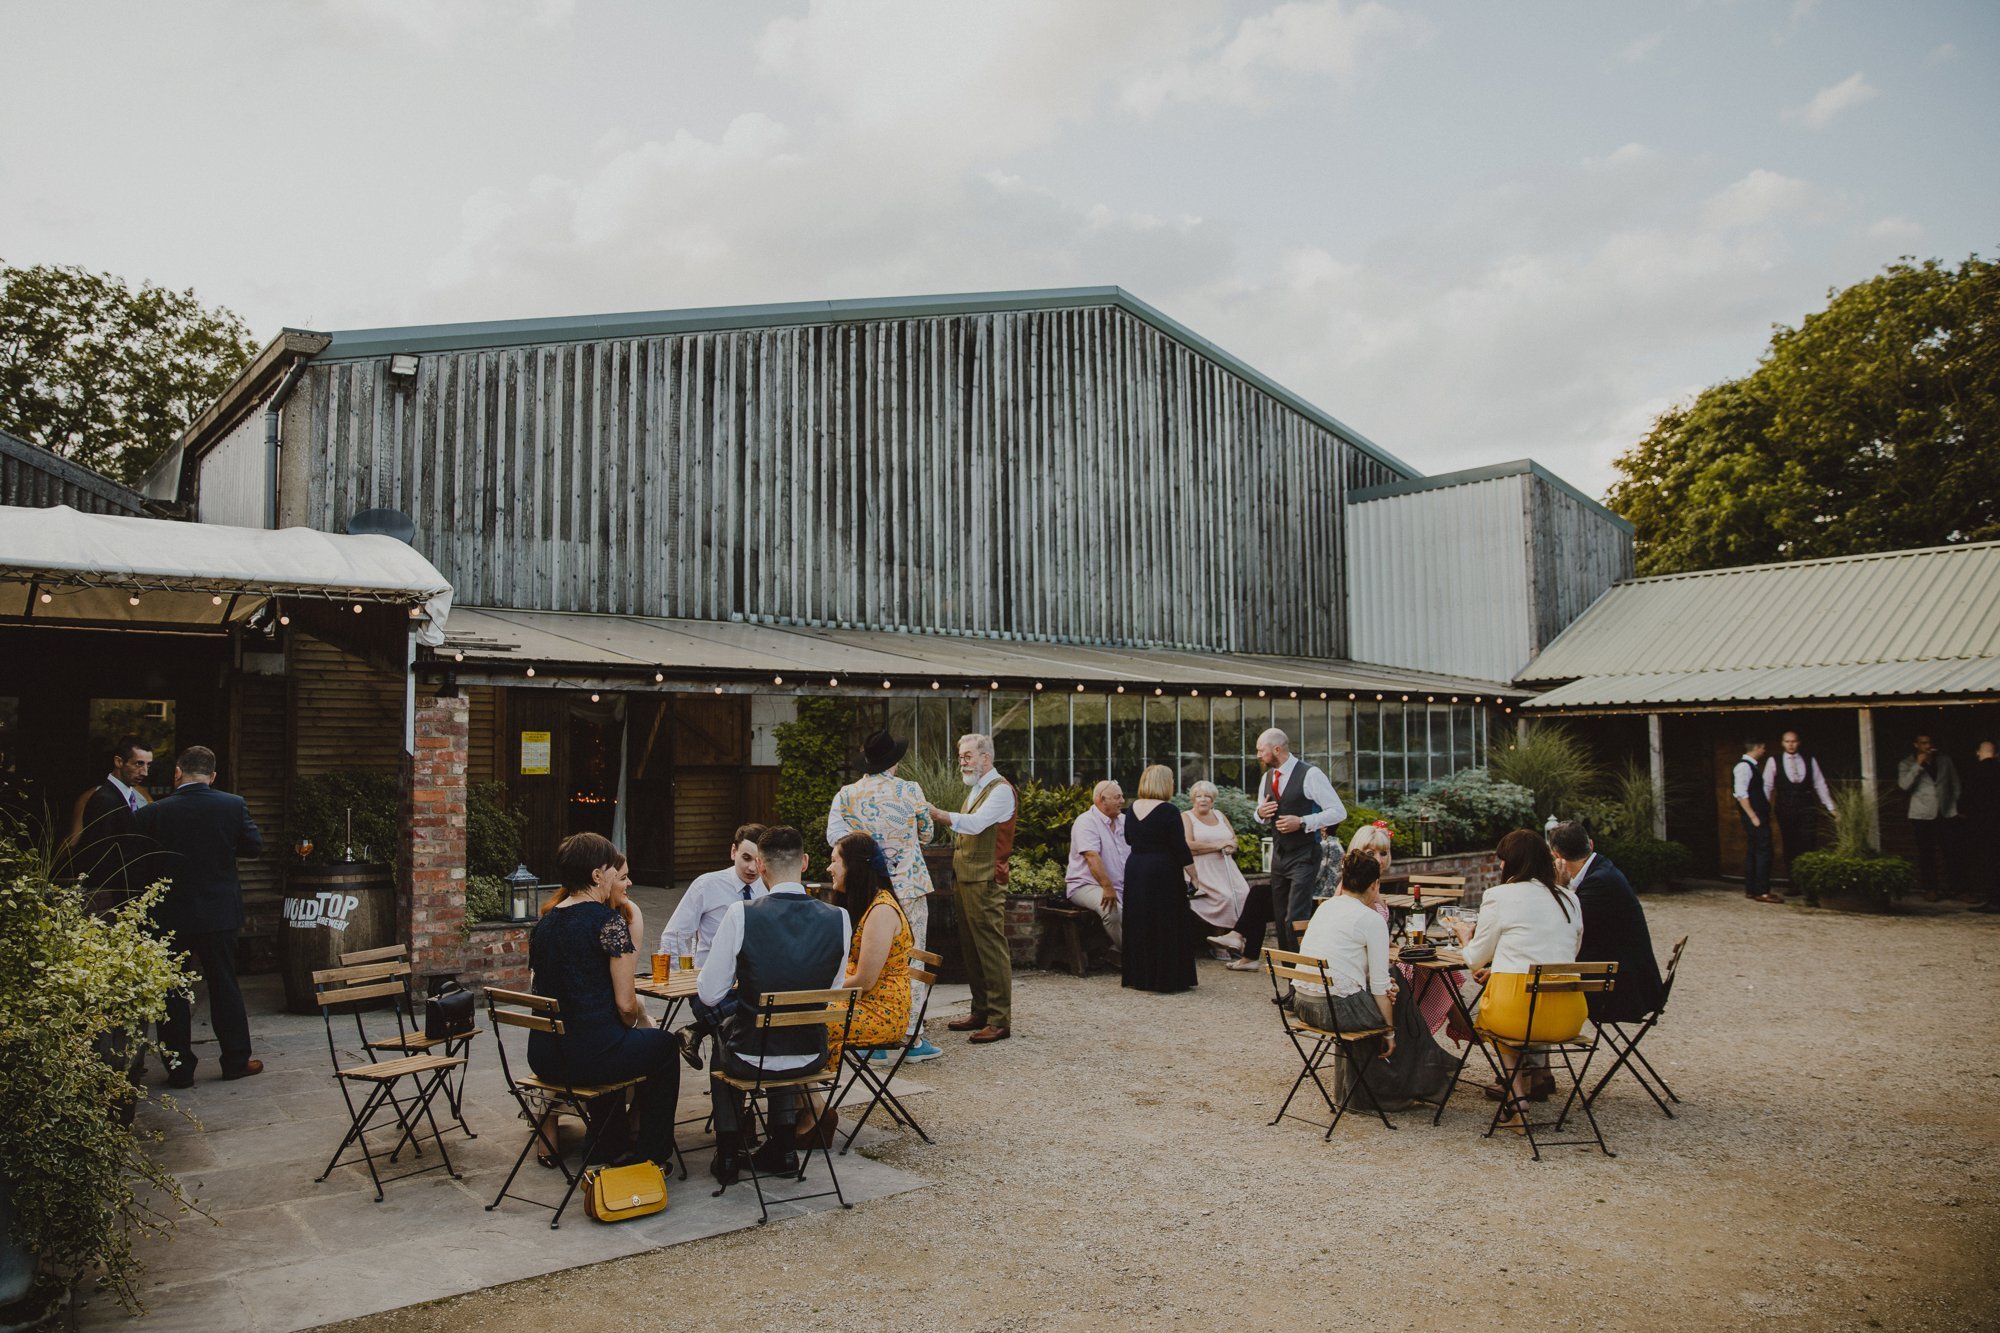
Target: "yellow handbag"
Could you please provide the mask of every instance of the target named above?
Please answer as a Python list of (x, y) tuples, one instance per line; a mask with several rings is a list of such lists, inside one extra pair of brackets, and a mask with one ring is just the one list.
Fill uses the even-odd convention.
[(659, 1165), (651, 1161), (642, 1161), (626, 1166), (597, 1168), (586, 1173), (583, 1183), (586, 1211), (593, 1220), (606, 1223), (622, 1221), (657, 1213), (667, 1208), (667, 1186), (665, 1174)]

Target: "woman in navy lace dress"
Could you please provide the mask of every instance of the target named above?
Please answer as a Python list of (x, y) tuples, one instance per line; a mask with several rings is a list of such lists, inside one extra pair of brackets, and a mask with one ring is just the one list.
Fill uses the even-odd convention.
[(527, 1058), (534, 1073), (547, 1080), (585, 1086), (641, 1077), (634, 1158), (650, 1159), (666, 1169), (671, 1163), (680, 1066), (678, 1038), (653, 1026), (635, 989), (637, 955), (633, 939), (644, 934), (639, 910), (625, 895), (630, 882), (625, 858), (607, 838), (586, 832), (564, 839), (555, 859), (561, 888), (545, 907), (529, 941), (534, 993), (559, 1000), (565, 1034), (530, 1032)]

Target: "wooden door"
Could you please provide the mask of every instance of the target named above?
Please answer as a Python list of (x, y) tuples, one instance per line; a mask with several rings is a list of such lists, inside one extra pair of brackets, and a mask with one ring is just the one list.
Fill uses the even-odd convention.
[(554, 854), (564, 835), (565, 803), (560, 764), (554, 750), (559, 746), (567, 718), (566, 699), (555, 690), (512, 689), (507, 708), (508, 726), (504, 745), (507, 779), (515, 804), (525, 817), (523, 861), (544, 882), (554, 881)]
[(666, 727), (672, 776), (671, 811), (672, 863), (676, 883), (725, 864), (734, 828), (753, 817), (747, 783), (750, 736), (749, 698), (743, 696), (676, 695)]

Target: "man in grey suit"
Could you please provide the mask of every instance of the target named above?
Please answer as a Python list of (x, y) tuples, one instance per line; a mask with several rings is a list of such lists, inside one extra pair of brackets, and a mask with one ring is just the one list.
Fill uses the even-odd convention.
[[(192, 954), (208, 991), (212, 1025), (219, 1044), (223, 1078), (236, 1079), (261, 1073), (262, 1061), (252, 1058), (247, 1013), (236, 977), (237, 943), (243, 920), (242, 890), (236, 867), (237, 857), (259, 855), (264, 846), (243, 797), (214, 789), (218, 761), (212, 749), (195, 745), (176, 760), (175, 792), (154, 804), (141, 807), (134, 816), (136, 832), (155, 846), (140, 873), (146, 878), (167, 878), (171, 885), (155, 909), (155, 920), (176, 947)], [(192, 1050), (192, 1006), (188, 995), (171, 996), (158, 1035), (170, 1058), (169, 1084), (179, 1089), (192, 1085), (196, 1060)]]
[(1918, 850), (1919, 886), (1932, 902), (1942, 897), (1943, 886), (1940, 877), (1940, 850), (1945, 821), (1957, 818), (1960, 789), (1959, 779), (1951, 759), (1936, 748), (1929, 734), (1915, 736), (1912, 754), (1900, 761), (1897, 785), (1909, 795), (1907, 818)]

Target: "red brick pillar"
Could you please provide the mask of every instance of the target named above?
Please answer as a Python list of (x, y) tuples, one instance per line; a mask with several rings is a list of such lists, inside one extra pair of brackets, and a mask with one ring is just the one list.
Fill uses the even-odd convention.
[(466, 783), (469, 705), (463, 695), (437, 696), (418, 694), (415, 715), (415, 748), (406, 785), (404, 835), (400, 867), (401, 937), (410, 945), (412, 969), (418, 977), (460, 971), (465, 933)]

